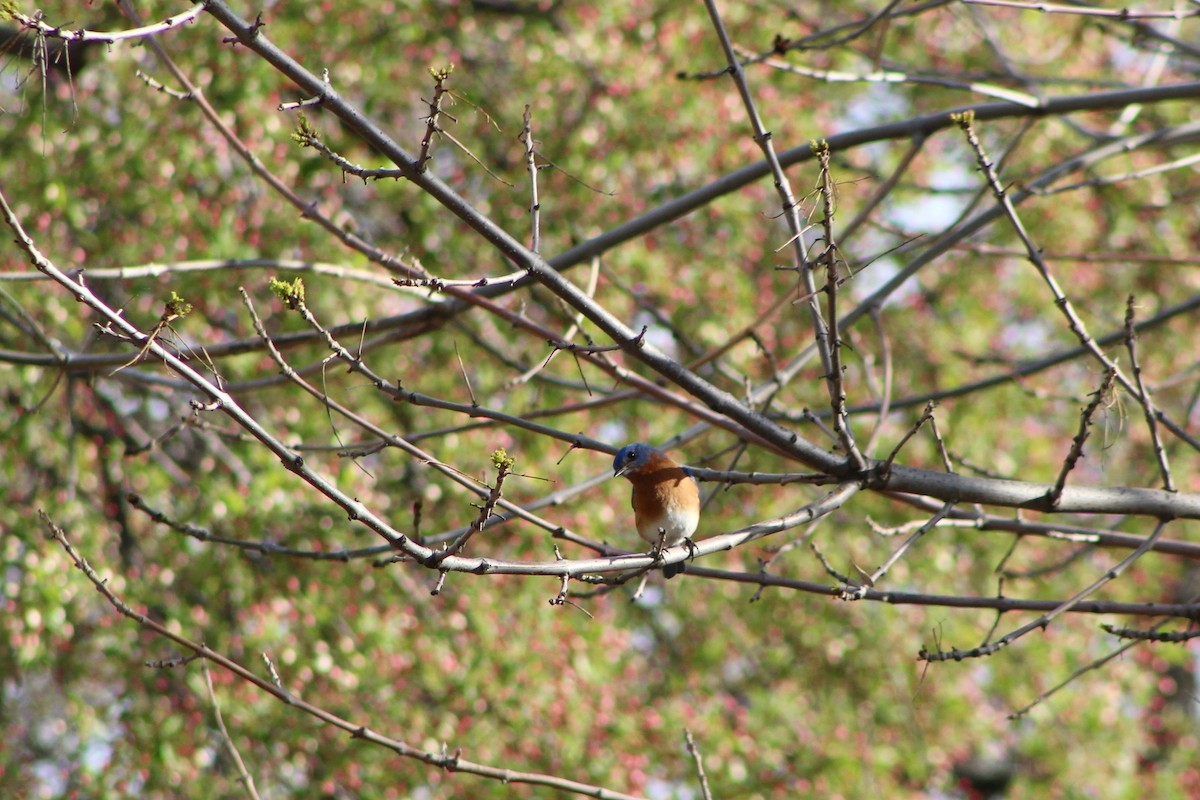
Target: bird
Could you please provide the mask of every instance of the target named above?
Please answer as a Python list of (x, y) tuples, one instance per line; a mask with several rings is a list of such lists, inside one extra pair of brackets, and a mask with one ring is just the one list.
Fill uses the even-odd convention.
[[(688, 468), (677, 463), (657, 448), (639, 442), (623, 446), (616, 454), (613, 465), (614, 477), (624, 476), (632, 485), (631, 505), (634, 512), (635, 524), (640, 537), (652, 545), (656, 554), (662, 548), (673, 546), (686, 541), (691, 544), (690, 538), (699, 524), (700, 510), (699, 486)], [(671, 578), (684, 571), (684, 564), (680, 562), (664, 566), (664, 577)]]

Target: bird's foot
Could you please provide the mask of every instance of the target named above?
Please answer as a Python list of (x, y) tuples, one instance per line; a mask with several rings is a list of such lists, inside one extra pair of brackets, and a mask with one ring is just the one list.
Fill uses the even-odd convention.
[(694, 540), (689, 537), (684, 537), (683, 543), (687, 546), (689, 553), (688, 560), (694, 560), (698, 553), (698, 547)]
[[(667, 548), (666, 541), (666, 532), (663, 528), (659, 530), (659, 538), (648, 554), (653, 558), (655, 563), (651, 566), (657, 566), (661, 563), (663, 553)], [(664, 576), (669, 579), (685, 571), (685, 565), (683, 561), (662, 566)], [(692, 539), (685, 537), (682, 543), (687, 545), (689, 552), (689, 559), (694, 559), (698, 552), (698, 548)]]
[[(685, 571), (685, 562), (681, 561), (676, 563), (666, 565), (663, 569), (664, 575), (668, 580)], [(687, 546), (689, 553), (688, 560), (694, 559), (698, 553), (698, 548), (695, 542), (689, 537), (685, 537), (682, 543)]]
[(656, 566), (661, 562), (663, 553), (666, 548), (666, 530), (660, 528), (658, 539), (652, 546), (648, 554), (656, 562), (651, 566)]

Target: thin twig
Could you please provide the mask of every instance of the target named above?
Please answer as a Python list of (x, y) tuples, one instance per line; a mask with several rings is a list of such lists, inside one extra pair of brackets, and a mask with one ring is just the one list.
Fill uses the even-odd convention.
[(1200, 630), (1161, 632), (1152, 629), (1146, 630), (1118, 627), (1108, 624), (1104, 624), (1100, 627), (1107, 632), (1119, 638), (1158, 643), (1174, 643), (1178, 644), (1185, 643), (1200, 637)]
[(692, 755), (698, 779), (700, 785), (701, 795), (704, 800), (712, 800), (712, 795), (703, 766), (702, 757), (699, 748), (696, 744), (690, 729), (685, 728), (685, 735), (687, 750)]
[[(1068, 686), (1081, 676), (1091, 671), (1097, 670), (1145, 641), (1137, 638), (1132, 639), (1115, 650), (1075, 670), (1062, 681), (1053, 687), (1041, 693), (1032, 701), (1025, 706), (1009, 713), (1007, 719), (1012, 720), (1021, 718), (1038, 705)], [(1171, 620), (1163, 620), (1151, 627), (1149, 631), (1155, 631), (1166, 624)]]
[(926, 405), (921, 417), (912, 425), (901, 439), (895, 446), (889, 454), (887, 458), (883, 463), (881, 470), (885, 475), (889, 472), (896, 458), (904, 446), (920, 429), (927, 422), (934, 419), (933, 411), (936, 405), (933, 401), (929, 401)]
[(223, 740), (239, 774), (239, 779), (245, 787), (248, 795), (255, 800), (259, 797), (252, 777), (249, 773), (243, 760), (225, 724), (218, 699), (213, 684), (211, 674), (207, 661), (202, 661), (202, 668), (206, 686), (217, 724)]
[[(472, 407), (476, 407), (479, 405), (474, 393), (471, 382), (456, 341), (454, 345), (456, 357), (470, 398)], [(353, 366), (360, 363), (361, 359), (355, 358), (351, 365)]]
[(919, 660), (934, 662), (989, 656), (1006, 647), (1033, 630), (1044, 629), (1057, 617), (1073, 608), (1086, 598), (1119, 576), (1153, 546), (1166, 528), (1167, 521), (1159, 521), (1153, 533), (1145, 540), (1141, 546), (1091, 584), (1052, 610), (1029, 623), (1012, 631), (994, 643), (968, 650), (960, 650), (956, 648), (946, 651), (939, 649), (935, 652), (922, 647), (918, 655)]
[[(974, 115), (971, 111), (955, 115), (955, 121), (966, 136), (969, 144), (975, 152), (980, 169), (984, 174), (1000, 207), (1024, 246), (1027, 258), (1035, 267), (1052, 293), (1055, 303), (1066, 319), (1069, 327), (1087, 351), (1108, 370), (1113, 372), (1117, 381), (1129, 394), (1139, 397), (1145, 397), (1132, 380), (1126, 377), (1092, 337), (1070, 301), (1053, 276), (1040, 250), (1033, 242), (1026, 231), (1007, 192), (1001, 184), (995, 169), (974, 132)], [(1175, 433), (1180, 427), (1169, 423), (1165, 416), (1148, 409), (1148, 413), (1162, 420)], [(1169, 480), (1169, 473), (1164, 479)]]
[(1114, 370), (1107, 370), (1100, 387), (1091, 394), (1092, 399), (1085, 408), (1081, 411), (1079, 429), (1073, 440), (1072, 445), (1060, 471), (1058, 478), (1050, 495), (1051, 503), (1056, 504), (1061, 496), (1069, 474), (1084, 455), (1083, 448), (1089, 436), (1093, 418), (1096, 412), (1102, 404), (1108, 401), (1115, 375)]
[(760, 62), (775, 70), (830, 83), (862, 83), (928, 85), (957, 89), (1022, 105), (1031, 108), (1037, 108), (1041, 105), (1038, 98), (1027, 93), (1013, 90), (998, 85), (973, 81), (962, 81), (936, 75), (904, 72), (896, 70), (879, 70), (868, 73), (854, 73), (836, 70), (810, 68), (771, 58), (764, 58)]
[(460, 553), (465, 547), (468, 541), (477, 533), (483, 529), (489, 519), (493, 516), (495, 508), (502, 496), (502, 488), (505, 480), (514, 464), (513, 459), (502, 449), (498, 449), (492, 456), (493, 463), (497, 470), (496, 480), (479, 511), (478, 515), (464, 534), (443, 550), (436, 553), (431, 559), (431, 565), (436, 565), (446, 558)]
[(505, 783), (518, 783), (543, 786), (594, 797), (608, 797), (617, 800), (642, 800), (635, 796), (550, 775), (504, 769), (463, 759), (458, 752), (450, 753), (421, 750), (397, 739), (388, 737), (360, 723), (340, 717), (325, 709), (311, 704), (284, 688), (274, 667), (264, 653), (272, 677), (267, 680), (206, 645), (191, 640), (144, 614), (135, 611), (117, 595), (67, 539), (64, 531), (43, 512), (38, 512), (50, 530), (51, 538), (61, 546), (73, 563), (118, 612), (158, 636), (171, 641), (230, 672), (238, 678), (287, 705), (311, 716), (323, 724), (339, 729), (359, 740), (388, 749), (401, 756), (452, 772), (463, 772)]
[(5, 13), (25, 27), (35, 31), (38, 35), (48, 38), (60, 39), (69, 42), (90, 42), (111, 44), (122, 41), (152, 38), (157, 35), (192, 22), (205, 10), (207, 2), (200, 2), (184, 12), (168, 17), (159, 22), (129, 30), (106, 32), (63, 28), (50, 25), (37, 17), (28, 15), (6, 8)]
[(1092, 6), (1072, 6), (1038, 2), (1019, 2), (1015, 0), (961, 0), (968, 4), (1012, 8), (1048, 14), (1062, 14), (1114, 18), (1121, 20), (1138, 19), (1169, 19), (1180, 20), (1200, 15), (1200, 11), (1145, 11), (1127, 8), (1113, 9), (1105, 9)]
[(875, 587), (878, 583), (913, 544), (936, 526), (950, 511), (954, 507), (954, 503), (948, 502), (931, 518), (926, 522), (896, 549), (887, 560), (869, 575), (864, 575), (864, 584), (855, 588), (853, 584), (843, 592), (842, 599), (849, 600), (858, 600), (865, 596), (865, 588), (870, 587)]
[(1126, 345), (1131, 361), (1131, 368), (1136, 388), (1136, 395), (1143, 410), (1161, 475), (1164, 491), (1177, 492), (1172, 475), (1166, 451), (1159, 435), (1156, 412), (1147, 387), (1142, 377), (1142, 370), (1137, 357), (1136, 336), (1134, 325), (1135, 311), (1135, 298), (1132, 294), (1128, 298), (1125, 319)]
[(532, 128), (531, 106), (526, 103), (523, 118), (523, 129), (519, 138), (525, 146), (525, 151), (527, 167), (530, 177), (530, 189), (531, 199), (530, 204), (531, 238), (530, 250), (535, 253), (540, 253), (540, 202), (538, 192), (538, 169), (535, 153), (535, 142), (533, 137)]
[(416, 161), (416, 167), (418, 171), (424, 171), (430, 158), (432, 140), (435, 133), (441, 132), (439, 119), (443, 112), (442, 104), (448, 92), (446, 84), (453, 69), (453, 64), (442, 69), (430, 68), (429, 72), (435, 81), (433, 98), (428, 102), (429, 114), (425, 119), (427, 124), (425, 133), (421, 141), (419, 154)]
[[(830, 332), (817, 301), (813, 265), (810, 260), (805, 239), (805, 225), (800, 216), (800, 209), (776, 152), (770, 131), (766, 128), (759, 114), (743, 70), (724, 25), (715, 0), (704, 0), (711, 22), (724, 52), (730, 74), (738, 91), (752, 127), (755, 142), (763, 152), (781, 202), (782, 212), (791, 235), (789, 241), (793, 251), (792, 269), (796, 270), (803, 288), (801, 294), (808, 298), (807, 303), (814, 332), (814, 342), (826, 375), (833, 374)], [(856, 450), (846, 452), (845, 459), (852, 460)]]
[(878, 340), (883, 369), (883, 379), (876, 395), (878, 399), (878, 409), (874, 426), (863, 450), (866, 454), (874, 453), (879, 439), (883, 434), (891, 408), (894, 372), (891, 341), (884, 327), (879, 310), (872, 310), (870, 317)]
[(816, 145), (820, 172), (820, 190), (824, 211), (822, 221), (824, 250), (818, 260), (824, 260), (826, 269), (824, 288), (827, 300), (827, 322), (830, 340), (829, 372), (826, 376), (827, 389), (830, 400), (834, 428), (843, 450), (852, 461), (856, 469), (861, 470), (867, 468), (867, 462), (860, 451), (847, 418), (844, 373), (841, 356), (842, 345), (839, 326), (837, 306), (838, 290), (841, 280), (838, 270), (838, 250), (833, 231), (833, 222), (835, 211), (833, 184), (830, 169), (830, 152), (827, 142), (822, 141)]

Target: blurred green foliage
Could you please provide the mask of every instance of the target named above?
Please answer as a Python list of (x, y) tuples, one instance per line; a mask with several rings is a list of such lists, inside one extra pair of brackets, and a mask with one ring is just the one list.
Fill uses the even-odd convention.
[[(34, 520), (44, 508), (129, 605), (266, 676), (266, 652), (287, 689), (311, 703), (420, 748), (653, 797), (699, 797), (682, 730), (694, 733), (715, 797), (972, 796), (956, 768), (981, 753), (1012, 763), (1011, 797), (1196, 796), (1194, 647), (1141, 647), (1089, 674), (1016, 722), (1006, 716), (1117, 646), (1090, 616), (1068, 616), (989, 659), (927, 666), (914, 659), (920, 646), (976, 646), (997, 621), (990, 611), (861, 603), (684, 577), (629, 603), (630, 589), (553, 606), (558, 579), (450, 575), (438, 596), (429, 570), (374, 558), (314, 560), (195, 540), (147, 518), (126, 496), (217, 536), (322, 553), (380, 545), (221, 414), (196, 413), (178, 376), (148, 361), (113, 374), (136, 350), (95, 330), (100, 320), (48, 282), (0, 280), (1, 499), (0, 795), (22, 797), (236, 797), (244, 792), (218, 732), (199, 664), (154, 670), (144, 663), (184, 654), (114, 614)], [(718, 73), (725, 64), (703, 9), (694, 3), (350, 2), (265, 4), (263, 34), (331, 84), (414, 155), (425, 133), (433, 70), (453, 65), (443, 125), (470, 153), (435, 135), (430, 169), (517, 238), (530, 240), (529, 181), (519, 134), (528, 104), (538, 151), (542, 252), (550, 256), (761, 157), (729, 79), (680, 79), (678, 73)], [(386, 288), (390, 276), (307, 220), (256, 176), (194, 106), (146, 83), (181, 89), (142, 42), (96, 47), (78, 73), (39, 75), (14, 52), (0, 62), (0, 187), (38, 246), (64, 270), (231, 259), (317, 262), (376, 275), (380, 283), (248, 265), (88, 282), (107, 302), (148, 331), (171, 296), (195, 305), (163, 335), (188, 348), (256, 338), (237, 289), (244, 287), (272, 335), (310, 330), (287, 306), (296, 294), (326, 328), (444, 306), (436, 291)], [(718, 347), (782, 298), (781, 310), (699, 373), (739, 397), (810, 343), (812, 332), (789, 261), (777, 197), (765, 178), (567, 272), (603, 304), (685, 363)], [(885, 362), (896, 404), (871, 455), (884, 457), (919, 416), (924, 395), (979, 380), (1076, 343), (1008, 227), (995, 224), (924, 269), (882, 311), (886, 348), (867, 319), (843, 332), (850, 404), (877, 402)], [(306, 98), (204, 14), (159, 40), (266, 168), (340, 226), (451, 281), (507, 275), (510, 263), (405, 180), (359, 181), (291, 140), (302, 116), (277, 106)], [(1117, 23), (999, 11), (926, 3), (835, 47), (790, 52), (786, 60), (821, 70), (902, 69), (1049, 95), (1139, 84), (1153, 55)], [(686, 411), (645, 398), (603, 400), (623, 387), (561, 352), (531, 380), (515, 379), (548, 357), (547, 343), (474, 309), (370, 349), (371, 368), (410, 391), (505, 411), (609, 442), (663, 441), (696, 421)], [(1128, 293), (1144, 318), (1197, 293), (1195, 175), (1185, 170), (1028, 200), (1021, 216), (1095, 334), (1119, 330)], [(286, 381), (260, 347), (214, 359), (238, 403), (339, 487), (415, 537), (468, 526), (480, 500), (413, 458), (375, 442)], [(212, 676), (230, 734), (264, 797), (545, 797), (552, 792), (440, 771), (348, 738), (214, 669)], [(314, 337), (283, 352), (322, 391), (472, 477), (495, 480), (494, 452), (516, 459), (504, 496), (525, 503), (607, 472), (610, 459), (522, 429), (394, 401), (339, 365)], [(959, 470), (1053, 482), (1101, 368), (1076, 360), (940, 406), (937, 423)], [(940, 527), (890, 571), (885, 589), (994, 597), (1003, 562), (1006, 596), (1065, 599), (1125, 555), (1042, 538), (1010, 534)], [(864, 299), (915, 251), (970, 205), (991, 204), (960, 132), (934, 134), (866, 225), (840, 247), (854, 268), (842, 302)], [(982, 99), (948, 85), (817, 82), (757, 65), (746, 69), (777, 148)], [(1009, 186), (1028, 181), (1107, 136), (1180, 124), (1194, 112), (1178, 103), (1147, 106), (1120, 131), (1117, 112), (975, 124)], [(839, 571), (874, 570), (899, 543), (871, 531), (922, 517), (891, 498), (862, 496), (815, 527), (814, 540)], [(1106, 408), (1074, 481), (1084, 484), (1158, 485), (1141, 411), (1127, 401)], [(866, 19), (868, 3), (722, 3), (733, 40), (750, 51)], [(1143, 335), (1140, 354), (1160, 406), (1185, 421), (1195, 400), (1195, 314)], [(634, 548), (626, 485), (608, 481), (538, 512), (589, 539)], [(704, 513), (703, 536), (789, 512), (819, 495), (795, 485), (718, 487)], [(839, 224), (850, 220), (901, 162), (907, 140), (834, 153)], [(1102, 594), (1114, 600), (1177, 602), (1194, 566), (1152, 553)], [(550, 561), (556, 540), (535, 526), (513, 521), (478, 534), (470, 554)], [(306, 106), (302, 123), (334, 151), (364, 167), (391, 167), (320, 106)], [(769, 410), (788, 419), (829, 406), (816, 360), (778, 394)], [(567, 330), (575, 315), (538, 287), (496, 301), (552, 330)], [(101, 30), (129, 27), (108, 5), (45, 2), (46, 21)], [(704, 559), (703, 565), (747, 571), (807, 530)], [(694, 466), (728, 468), (732, 435), (709, 430), (682, 451)], [(54, 342), (115, 364), (63, 374), (17, 308)], [(774, 559), (774, 574), (833, 583), (805, 545)], [(1078, 179), (1147, 168), (1184, 151), (1134, 151)], [(806, 213), (819, 222), (814, 165), (788, 171)], [(1180, 490), (1200, 492), (1195, 454), (1170, 444)], [(940, 468), (937, 444), (922, 432), (903, 451), (901, 462)], [(765, 450), (751, 450), (735, 468), (769, 472), (797, 468)], [(23, 253), (6, 245), (0, 273), (27, 269)], [(1195, 63), (1175, 56), (1162, 80), (1184, 80)], [(854, 417), (862, 441), (878, 424), (872, 411)], [(1195, 541), (1196, 523), (1177, 522), (1167, 535)], [(586, 320), (577, 341), (611, 344)], [(1128, 518), (1118, 529), (1146, 535), (1151, 524)], [(998, 620), (999, 634), (1029, 620), (1014, 613)], [(801, 435), (827, 442), (815, 424), (795, 422)], [(156, 19), (182, 6), (154, 4)], [(590, 553), (561, 543), (566, 558)]]

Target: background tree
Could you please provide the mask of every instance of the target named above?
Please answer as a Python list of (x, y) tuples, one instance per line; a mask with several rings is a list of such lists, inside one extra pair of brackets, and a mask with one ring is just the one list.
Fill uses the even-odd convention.
[[(0, 375), (4, 396), (0, 782), (6, 795), (500, 797), (576, 792), (597, 796), (762, 797), (953, 794), (1194, 796), (1196, 792), (1197, 447), (1196, 96), (1195, 13), (1161, 3), (1137, 9), (988, 2), (774, 3), (274, 3), (235, 10), (218, 0), (192, 7), (158, 4), (139, 21), (107, 7), (9, 5), (0, 186), (11, 243), (0, 252)], [(633, 530), (627, 483), (610, 480), (612, 453), (630, 440), (663, 446), (697, 470), (706, 507), (695, 543), (648, 555)], [(657, 568), (684, 559), (686, 575), (664, 584)]]

